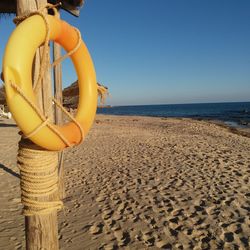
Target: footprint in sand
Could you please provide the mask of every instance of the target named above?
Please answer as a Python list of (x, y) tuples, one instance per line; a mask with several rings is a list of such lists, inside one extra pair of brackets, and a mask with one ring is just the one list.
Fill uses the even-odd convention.
[(81, 204), (77, 203), (75, 205), (74, 203), (74, 208), (78, 208), (81, 207)]
[(120, 214), (114, 214), (112, 218), (116, 221), (118, 221), (122, 219), (122, 215)]
[(129, 233), (125, 231), (124, 233), (122, 230), (116, 230), (118, 231), (114, 231), (114, 235), (116, 238), (119, 246), (126, 246), (130, 241), (130, 237)]
[(102, 233), (103, 227), (104, 225), (101, 223), (97, 223), (93, 224), (90, 228), (89, 231), (91, 234), (96, 235)]
[(232, 232), (225, 232), (219, 237), (225, 242), (233, 242), (234, 240), (234, 233)]
[(112, 226), (112, 230), (115, 231), (122, 229), (121, 228), (120, 224), (116, 223)]
[(102, 202), (106, 200), (106, 197), (101, 195), (102, 196), (97, 197), (96, 200), (98, 202)]
[(165, 249), (167, 250), (170, 249), (168, 250), (172, 249), (172, 245), (168, 242), (165, 240), (159, 240), (155, 242), (155, 246), (160, 249)]
[(102, 216), (103, 220), (107, 220), (111, 218), (111, 214), (112, 215), (114, 211), (112, 210), (105, 210), (102, 214)]
[(101, 249), (108, 250), (113, 250), (118, 249), (118, 246), (114, 243), (107, 243), (109, 244), (105, 244)]

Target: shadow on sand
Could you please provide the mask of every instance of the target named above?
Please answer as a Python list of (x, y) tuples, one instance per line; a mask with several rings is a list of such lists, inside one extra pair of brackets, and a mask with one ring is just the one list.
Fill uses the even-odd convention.
[(2, 169), (6, 172), (14, 176), (15, 177), (20, 178), (20, 175), (9, 168), (0, 163), (0, 171)]
[[(0, 127), (18, 127), (16, 126), (18, 125), (14, 124), (0, 123)], [(0, 120), (0, 122), (1, 122), (1, 121)]]

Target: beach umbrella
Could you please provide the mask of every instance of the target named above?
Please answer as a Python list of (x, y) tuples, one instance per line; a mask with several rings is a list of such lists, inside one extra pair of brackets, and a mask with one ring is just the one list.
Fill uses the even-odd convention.
[(106, 99), (109, 94), (109, 92), (108, 87), (105, 86), (99, 83), (97, 83), (98, 87), (98, 95), (100, 99), (100, 104), (103, 105), (104, 105)]
[[(70, 85), (63, 90), (63, 103), (66, 107), (75, 109), (77, 106), (79, 99), (79, 91), (78, 82), (77, 80)], [(109, 94), (109, 90), (108, 87), (104, 86), (104, 85), (97, 82), (97, 86), (98, 96), (101, 105), (104, 105), (106, 99)]]

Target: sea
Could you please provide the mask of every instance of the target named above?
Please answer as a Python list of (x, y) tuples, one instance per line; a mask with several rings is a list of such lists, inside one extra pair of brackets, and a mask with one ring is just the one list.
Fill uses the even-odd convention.
[(106, 107), (98, 108), (97, 113), (102, 114), (118, 115), (141, 116), (161, 117), (165, 117), (192, 118), (202, 120), (210, 120), (219, 121), (224, 123), (229, 126), (234, 127), (250, 128), (250, 102), (229, 102), (227, 103), (206, 103), (184, 104), (174, 104), (152, 105), (121, 106)]

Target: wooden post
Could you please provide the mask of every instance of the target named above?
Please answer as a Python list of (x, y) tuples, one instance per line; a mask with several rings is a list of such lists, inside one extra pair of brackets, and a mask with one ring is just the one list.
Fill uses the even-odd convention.
[[(38, 250), (42, 249), (51, 250), (55, 250), (59, 249), (58, 239), (58, 235), (57, 212), (53, 212), (49, 213), (50, 214), (27, 216), (25, 218), (26, 246), (26, 250)], [(38, 91), (37, 97), (40, 108), (44, 111), (48, 110), (49, 106), (47, 105), (52, 105), (51, 102), (52, 93), (51, 88), (51, 82), (49, 70), (45, 74), (42, 86)], [(45, 5), (48, 2), (45, 0), (16, 0), (17, 6), (17, 15), (22, 15), (36, 10), (40, 7)], [(33, 79), (36, 79), (38, 75), (40, 63), (40, 55), (39, 49), (35, 57), (34, 66), (34, 75)], [(22, 146), (22, 140), (20, 144)], [(55, 197), (51, 197), (52, 200)], [(48, 114), (51, 116), (53, 114)]]
[[(62, 69), (61, 62), (54, 67), (54, 92), (55, 98), (58, 102), (62, 104), (63, 100), (62, 91)], [(59, 196), (62, 201), (65, 197), (64, 179), (63, 160), (63, 152), (59, 152), (58, 154), (59, 164), (59, 172), (58, 170), (59, 178)], [(55, 105), (55, 123), (59, 125), (62, 125), (63, 121), (62, 110)], [(53, 45), (53, 59), (54, 61), (60, 58), (61, 56), (61, 49), (60, 45), (54, 42)], [(60, 18), (60, 14), (58, 12), (58, 18)]]
[[(62, 71), (61, 62), (54, 67), (54, 91), (55, 99), (60, 103), (62, 103), (63, 99), (62, 94)], [(54, 61), (60, 58), (61, 56), (61, 48), (59, 44), (55, 43), (53, 43), (53, 59)], [(55, 120), (56, 124), (61, 125), (63, 120), (62, 119), (62, 110), (55, 105)]]

